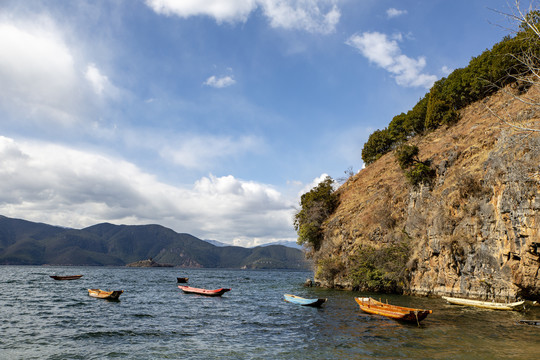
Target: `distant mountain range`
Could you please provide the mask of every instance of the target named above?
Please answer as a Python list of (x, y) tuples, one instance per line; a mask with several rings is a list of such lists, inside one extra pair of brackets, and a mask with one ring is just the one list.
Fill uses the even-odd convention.
[(81, 230), (66, 228), (0, 216), (0, 265), (76, 265), (121, 266), (142, 260), (151, 259), (158, 263), (190, 268), (236, 268), (265, 269), (307, 269), (309, 264), (301, 250), (279, 245), (260, 246), (253, 248), (246, 248), (234, 246), (216, 246), (189, 234), (179, 233), (159, 225), (116, 225), (105, 223), (94, 225)]
[[(297, 244), (296, 242), (283, 240), (279, 241), (258, 245), (264, 247), (264, 246), (277, 245), (281, 245), (292, 248), (298, 249), (302, 249), (302, 246)], [(203, 240), (211, 244), (220, 247), (229, 246), (231, 245), (215, 240), (210, 240), (207, 239)]]

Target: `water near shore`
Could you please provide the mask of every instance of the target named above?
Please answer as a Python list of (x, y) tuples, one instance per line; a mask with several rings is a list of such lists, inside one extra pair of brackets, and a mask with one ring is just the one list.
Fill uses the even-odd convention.
[[(39, 267), (0, 266), (0, 359), (101, 359), (108, 358), (131, 359), (371, 359), (540, 359), (540, 327), (516, 324), (519, 319), (540, 319), (540, 308), (525, 313), (503, 312), (447, 305), (442, 299), (375, 295), (395, 304), (432, 309), (433, 313), (420, 326), (399, 323), (382, 317), (366, 314), (360, 311), (353, 297), (367, 294), (302, 287), (303, 282), (311, 273), (286, 271), (190, 270), (164, 268)], [(229, 287), (233, 289), (219, 299), (184, 294), (177, 288), (176, 277), (189, 277), (190, 286), (210, 288)], [(302, 307), (282, 301), (284, 292), (307, 297), (325, 297), (329, 300), (321, 309)], [(120, 289), (125, 291), (117, 303), (88, 297), (87, 288)], [(84, 274), (82, 279), (71, 281), (55, 281), (48, 276), (53, 275)]]

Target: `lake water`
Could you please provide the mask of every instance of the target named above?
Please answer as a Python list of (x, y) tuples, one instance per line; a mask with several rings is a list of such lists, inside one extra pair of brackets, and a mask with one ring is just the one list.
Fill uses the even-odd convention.
[[(173, 268), (133, 268), (0, 266), (0, 359), (301, 359), (540, 359), (540, 327), (517, 324), (518, 319), (540, 319), (540, 309), (536, 308), (526, 313), (486, 310), (449, 305), (440, 299), (375, 295), (394, 304), (432, 309), (434, 311), (420, 325), (400, 323), (380, 316), (366, 314), (360, 311), (353, 297), (370, 294), (303, 287), (303, 282), (313, 274), (308, 272), (227, 270), (215, 269), (188, 270)], [(189, 277), (190, 286), (209, 288), (231, 287), (231, 291), (218, 298), (184, 294), (177, 286), (175, 277)], [(299, 306), (282, 301), (284, 292), (307, 297), (325, 297), (329, 300), (321, 309)], [(87, 288), (120, 289), (125, 291), (117, 302), (88, 297)], [(72, 281), (55, 281), (48, 276), (82, 274), (83, 278)]]

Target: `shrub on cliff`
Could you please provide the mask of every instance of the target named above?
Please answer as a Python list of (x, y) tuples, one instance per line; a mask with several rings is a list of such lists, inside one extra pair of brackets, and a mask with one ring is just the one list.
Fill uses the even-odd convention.
[(363, 245), (352, 258), (351, 265), (349, 272), (349, 277), (354, 288), (364, 291), (370, 291), (392, 293), (402, 293), (407, 281), (406, 275), (407, 269), (406, 265), (408, 261), (410, 253), (409, 246), (404, 242), (400, 242), (379, 249)]
[(331, 258), (326, 258), (324, 259), (320, 259), (317, 263), (317, 268), (315, 276), (316, 279), (319, 279), (324, 281), (331, 286), (333, 286), (336, 276), (345, 270), (345, 266), (340, 260)]
[(415, 145), (403, 144), (396, 152), (397, 161), (404, 172), (407, 179), (411, 185), (416, 186), (422, 184), (430, 185), (437, 172), (431, 168), (429, 160), (422, 161), (418, 158), (419, 148)]
[(301, 196), (300, 204), (302, 208), (295, 214), (294, 221), (294, 226), (298, 236), (297, 244), (311, 246), (315, 251), (319, 250), (323, 238), (322, 227), (323, 223), (338, 205), (338, 197), (334, 192), (333, 185), (334, 181), (331, 177), (327, 177), (314, 188)]

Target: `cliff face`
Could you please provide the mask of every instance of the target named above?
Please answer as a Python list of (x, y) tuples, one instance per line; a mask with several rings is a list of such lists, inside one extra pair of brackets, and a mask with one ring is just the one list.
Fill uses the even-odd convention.
[[(354, 176), (338, 189), (340, 204), (336, 212), (329, 218), (325, 227), (325, 239), (320, 251), (314, 256), (318, 259), (334, 259), (344, 265), (331, 280), (321, 278), (317, 279), (323, 286), (352, 288), (351, 271), (354, 267), (355, 255), (365, 246), (381, 249), (390, 246), (398, 240), (408, 242), (410, 250), (406, 266), (407, 280), (403, 287), (405, 292), (420, 295), (452, 295), (483, 299), (510, 300), (519, 297), (540, 299), (540, 134), (516, 131), (493, 116), (486, 106), (506, 115), (525, 118), (540, 127), (539, 117), (524, 104), (501, 92), (479, 103), (474, 104), (461, 111), (461, 120), (455, 125), (439, 129), (421, 138), (409, 140), (420, 148), (419, 159), (429, 159), (438, 173), (431, 187), (412, 188), (407, 182), (392, 153), (387, 154)], [(537, 89), (530, 89), (529, 95), (538, 98)]]

